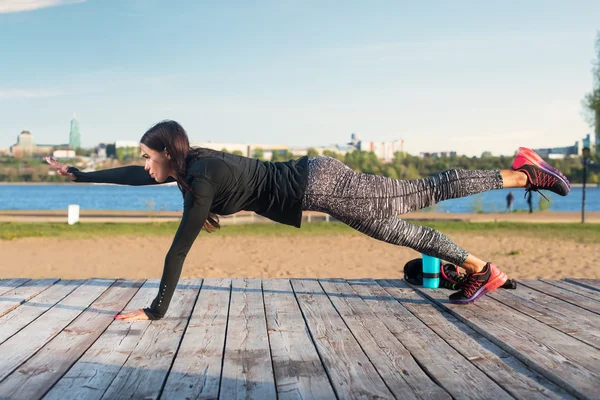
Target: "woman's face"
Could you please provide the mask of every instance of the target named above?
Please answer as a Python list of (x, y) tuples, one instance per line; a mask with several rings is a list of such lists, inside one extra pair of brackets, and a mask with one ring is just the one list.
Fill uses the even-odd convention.
[(149, 172), (150, 176), (160, 183), (165, 181), (170, 176), (174, 176), (174, 172), (171, 170), (170, 163), (170, 157), (165, 150), (159, 152), (152, 149), (141, 143), (140, 145), (142, 156), (145, 160), (145, 170)]

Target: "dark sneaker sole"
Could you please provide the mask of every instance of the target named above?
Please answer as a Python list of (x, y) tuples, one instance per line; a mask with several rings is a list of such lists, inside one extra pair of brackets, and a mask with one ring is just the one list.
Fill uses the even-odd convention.
[(480, 297), (497, 289), (503, 285), (507, 280), (507, 275), (503, 272), (499, 271), (499, 274), (498, 274), (476, 292), (471, 298), (465, 299), (458, 299), (456, 300), (450, 299), (450, 302), (456, 304), (467, 304), (472, 302), (476, 300)]
[[(570, 190), (571, 187), (570, 184), (564, 175), (559, 171), (550, 165), (546, 162), (537, 154), (529, 149), (527, 149), (519, 152), (519, 156), (523, 158), (527, 161), (532, 165), (542, 170), (547, 173), (557, 177), (568, 189), (567, 194), (557, 193), (562, 196), (566, 196)], [(522, 164), (517, 167), (513, 165), (511, 169), (523, 172), (527, 174), (531, 182), (532, 178), (529, 173), (526, 169), (520, 169), (526, 164)]]

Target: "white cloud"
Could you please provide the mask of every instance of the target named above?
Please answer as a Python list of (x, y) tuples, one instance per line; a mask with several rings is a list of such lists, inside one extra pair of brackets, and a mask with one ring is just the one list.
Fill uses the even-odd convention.
[(14, 99), (19, 98), (38, 98), (53, 97), (62, 96), (68, 94), (68, 93), (62, 90), (56, 89), (0, 89), (0, 100)]
[(71, 4), (82, 3), (87, 0), (0, 0), (0, 13), (12, 13), (35, 10), (45, 8), (58, 6)]

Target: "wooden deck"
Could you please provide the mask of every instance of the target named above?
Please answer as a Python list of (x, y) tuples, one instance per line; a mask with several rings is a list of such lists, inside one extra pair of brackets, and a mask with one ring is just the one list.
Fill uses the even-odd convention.
[(164, 320), (127, 322), (112, 319), (120, 310), (146, 307), (156, 294), (159, 281), (93, 279), (84, 281), (9, 279), (0, 280), (0, 399), (22, 399), (215, 398), (290, 399), (294, 398), (503, 399), (600, 398), (600, 281), (569, 279), (562, 281), (522, 280), (517, 290), (499, 290), (472, 305), (452, 305), (446, 300), (450, 291), (412, 288), (400, 280), (284, 279), (189, 279), (180, 281), (168, 313)]

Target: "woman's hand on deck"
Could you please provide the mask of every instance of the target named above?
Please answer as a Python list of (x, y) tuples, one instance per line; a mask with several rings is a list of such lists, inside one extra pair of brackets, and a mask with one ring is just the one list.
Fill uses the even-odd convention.
[(149, 320), (148, 316), (146, 314), (143, 310), (144, 309), (138, 309), (133, 311), (121, 313), (114, 317), (117, 319), (126, 321), (143, 320)]
[(63, 164), (56, 160), (54, 157), (50, 156), (46, 156), (46, 160), (48, 164), (49, 164), (54, 168), (56, 169), (58, 174), (66, 177), (73, 181), (76, 179), (75, 175), (72, 173), (67, 172), (69, 166)]

